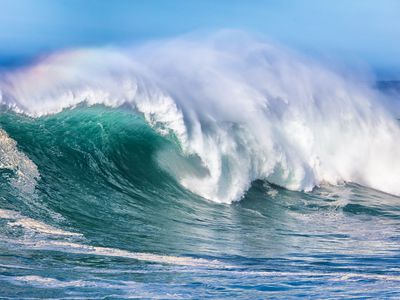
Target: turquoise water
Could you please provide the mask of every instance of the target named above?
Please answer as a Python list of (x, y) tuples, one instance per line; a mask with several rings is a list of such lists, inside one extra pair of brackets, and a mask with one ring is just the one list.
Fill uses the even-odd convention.
[(160, 163), (159, 153), (174, 153), (167, 157), (188, 165), (196, 172), (196, 159), (182, 154), (181, 146), (173, 135), (162, 135), (146, 123), (142, 116), (124, 108), (114, 109), (97, 106), (88, 108), (83, 106), (35, 119), (9, 111), (0, 113), (1, 140), (0, 147), (0, 294), (2, 298), (39, 298), (100, 299), (145, 298), (180, 299), (235, 298), (250, 299), (305, 297), (314, 298), (400, 298), (400, 198), (356, 184), (324, 185), (308, 193), (291, 191), (257, 179), (241, 200), (230, 204), (219, 204), (201, 197), (184, 188)]

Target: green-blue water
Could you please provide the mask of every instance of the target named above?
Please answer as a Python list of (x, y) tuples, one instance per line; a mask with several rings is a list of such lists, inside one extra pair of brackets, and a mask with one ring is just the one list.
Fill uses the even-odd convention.
[[(157, 153), (165, 149), (181, 156), (179, 144), (173, 136), (162, 136), (147, 125), (141, 117), (125, 109), (112, 109), (100, 106), (88, 108), (81, 107), (34, 119), (8, 111), (0, 113), (0, 126), (3, 130), (0, 177), (0, 298), (39, 298), (100, 299), (141, 298), (182, 299), (233, 298), (251, 299), (304, 297), (315, 298), (400, 298), (400, 198), (355, 184), (319, 187), (308, 193), (290, 191), (256, 180), (243, 199), (230, 205), (218, 204), (195, 195), (184, 188), (158, 164)], [(6, 160), (7, 155), (16, 158)]]

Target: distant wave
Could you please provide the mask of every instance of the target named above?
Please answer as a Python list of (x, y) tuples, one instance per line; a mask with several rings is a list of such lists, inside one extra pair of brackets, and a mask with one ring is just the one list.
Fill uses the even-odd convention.
[[(374, 89), (352, 77), (265, 41), (241, 33), (223, 32), (204, 38), (190, 36), (151, 43), (131, 49), (118, 49), (112, 48), (71, 50), (50, 55), (32, 65), (2, 74), (0, 84), (0, 99), (2, 106), (32, 117), (59, 113), (65, 109), (84, 104), (89, 106), (97, 104), (113, 107), (125, 107), (139, 113), (160, 135), (177, 142), (177, 148), (159, 147), (154, 157), (160, 167), (190, 191), (213, 201), (227, 203), (240, 199), (254, 180), (262, 179), (289, 189), (309, 191), (322, 183), (337, 184), (344, 182), (354, 182), (400, 196), (400, 128), (395, 118), (379, 102), (381, 95)], [(0, 132), (0, 150), (7, 154), (4, 144), (14, 145), (5, 133)], [(27, 162), (23, 164), (32, 170), (31, 178), (39, 178), (37, 170)], [(13, 150), (14, 155), (23, 155)]]

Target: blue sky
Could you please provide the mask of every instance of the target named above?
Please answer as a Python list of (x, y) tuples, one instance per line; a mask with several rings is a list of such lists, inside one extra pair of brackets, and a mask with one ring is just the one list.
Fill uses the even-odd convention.
[(242, 0), (216, 0), (212, 1), (202, 0), (152, 0), (142, 1), (126, 0), (0, 0), (0, 64), (14, 63), (45, 52), (67, 47), (114, 45), (137, 43), (145, 40), (178, 35), (197, 30), (212, 30), (222, 28), (235, 28), (263, 34), (269, 38), (306, 53), (318, 53), (349, 63), (365, 63), (381, 74), (400, 74), (400, 1), (394, 0), (291, 0), (262, 1)]

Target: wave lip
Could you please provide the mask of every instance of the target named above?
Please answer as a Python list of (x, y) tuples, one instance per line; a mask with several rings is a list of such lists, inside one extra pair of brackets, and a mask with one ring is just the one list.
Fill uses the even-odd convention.
[[(3, 104), (34, 117), (54, 113), (83, 102), (89, 105), (100, 104), (115, 107), (125, 105), (143, 114), (148, 123), (163, 135), (175, 134), (183, 154), (175, 156), (176, 164), (164, 163), (172, 157), (164, 153), (158, 156), (161, 165), (189, 190), (210, 200), (226, 203), (240, 199), (255, 179), (263, 179), (289, 189), (309, 191), (322, 183), (337, 184), (343, 182), (354, 182), (400, 196), (400, 170), (399, 147), (400, 129), (395, 119), (379, 102), (381, 96), (371, 88), (350, 76), (265, 41), (241, 33), (223, 32), (204, 38), (190, 36), (167, 41), (148, 44), (134, 49), (81, 49), (54, 54), (32, 66), (5, 74), (0, 83)], [(203, 171), (191, 172), (190, 164)]]

